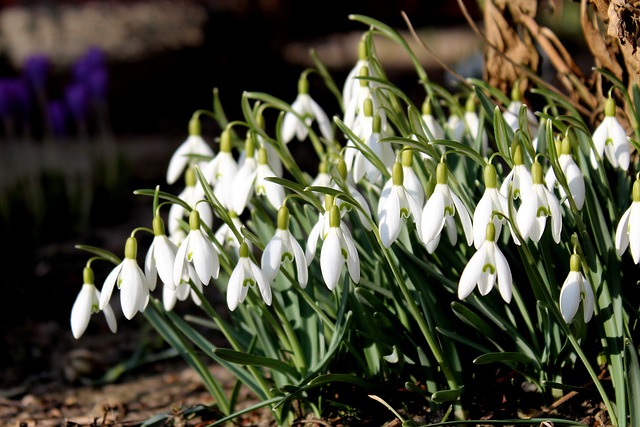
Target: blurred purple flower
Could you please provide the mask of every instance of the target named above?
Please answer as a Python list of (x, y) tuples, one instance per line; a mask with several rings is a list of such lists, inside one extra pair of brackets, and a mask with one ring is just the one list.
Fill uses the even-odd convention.
[(86, 86), (90, 95), (94, 100), (103, 101), (106, 99), (106, 95), (108, 83), (108, 74), (106, 66), (106, 62), (104, 52), (96, 46), (89, 49), (86, 53), (75, 62), (73, 66), (73, 73), (75, 81)]
[(33, 86), (38, 93), (44, 93), (50, 68), (50, 61), (47, 56), (40, 54), (34, 54), (27, 58), (23, 66), (23, 71), (24, 75), (32, 86)]
[(27, 119), (29, 118), (30, 106), (30, 101), (29, 92), (26, 81), (20, 78), (6, 78), (0, 80), (0, 116), (4, 118), (13, 117)]
[(50, 121), (53, 134), (58, 137), (63, 137), (66, 132), (66, 122), (68, 114), (67, 108), (65, 106), (64, 102), (58, 100), (54, 100), (49, 102), (47, 106), (47, 111), (48, 117)]
[(76, 120), (84, 120), (87, 114), (88, 110), (89, 96), (87, 88), (82, 83), (73, 83), (65, 88), (65, 98), (66, 104)]

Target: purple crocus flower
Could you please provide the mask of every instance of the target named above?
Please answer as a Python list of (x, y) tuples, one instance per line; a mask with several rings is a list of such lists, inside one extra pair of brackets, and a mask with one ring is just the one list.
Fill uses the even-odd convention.
[(70, 111), (76, 120), (84, 120), (88, 111), (88, 105), (89, 95), (86, 87), (80, 83), (73, 83), (65, 88), (65, 101)]
[(47, 106), (47, 112), (49, 120), (50, 121), (52, 130), (55, 136), (59, 137), (63, 137), (66, 132), (66, 123), (68, 115), (67, 109), (62, 101), (58, 100), (54, 100), (49, 102)]
[(27, 58), (23, 66), (23, 71), (26, 78), (38, 93), (44, 93), (50, 68), (50, 61), (47, 56), (40, 54), (34, 54)]

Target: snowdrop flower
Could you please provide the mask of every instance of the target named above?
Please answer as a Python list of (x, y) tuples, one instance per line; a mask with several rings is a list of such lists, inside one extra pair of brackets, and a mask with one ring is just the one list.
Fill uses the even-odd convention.
[(127, 239), (125, 246), (125, 257), (123, 261), (115, 267), (107, 277), (103, 285), (99, 301), (99, 306), (100, 310), (105, 310), (112, 294), (114, 286), (117, 286), (120, 291), (120, 298), (123, 313), (128, 320), (132, 319), (138, 311), (144, 311), (149, 299), (149, 292), (155, 288), (150, 285), (145, 275), (138, 265), (136, 260), (137, 254), (137, 239), (132, 236)]
[(227, 128), (222, 133), (220, 139), (220, 150), (216, 156), (205, 165), (202, 169), (203, 174), (206, 178), (213, 188), (213, 192), (223, 206), (231, 208), (233, 189), (233, 180), (238, 171), (238, 165), (232, 154), (231, 131)]
[[(315, 256), (318, 240), (319, 239), (324, 240), (329, 230), (329, 212), (335, 203), (335, 198), (328, 194), (324, 194), (324, 203), (325, 211), (320, 213), (319, 214), (317, 222), (312, 228), (307, 238), (306, 250), (305, 251), (305, 256), (307, 260), (307, 265), (310, 265)], [(345, 226), (342, 222), (340, 226)], [(340, 213), (339, 208), (338, 211)]]
[(439, 243), (442, 230), (446, 229), (449, 240), (453, 246), (457, 241), (457, 234), (456, 223), (453, 217), (458, 217), (462, 226), (468, 245), (473, 244), (473, 230), (470, 215), (466, 207), (455, 193), (451, 191), (447, 183), (448, 177), (448, 169), (445, 163), (442, 162), (437, 165), (436, 174), (436, 185), (433, 193), (424, 206), (421, 217), (419, 235), (421, 239), (425, 244), (429, 253), (433, 253), (437, 247)]
[[(83, 272), (83, 285), (72, 307), (70, 323), (73, 336), (78, 339), (82, 336), (88, 326), (91, 315), (100, 311), (99, 305), (100, 293), (94, 285), (94, 276), (93, 271), (88, 265)], [(106, 304), (102, 310), (104, 314), (109, 328), (113, 333), (117, 333), (117, 325), (115, 315), (110, 305)]]
[(178, 148), (173, 154), (170, 160), (167, 172), (167, 184), (174, 184), (189, 164), (198, 164), (201, 168), (206, 164), (207, 158), (213, 157), (214, 153), (208, 144), (204, 140), (201, 135), (201, 129), (199, 119), (195, 114), (189, 122), (189, 136)]
[(544, 184), (541, 165), (536, 159), (532, 165), (531, 169), (532, 181), (531, 192), (525, 196), (516, 216), (516, 222), (524, 240), (531, 238), (534, 242), (538, 242), (543, 234), (548, 217), (550, 217), (552, 234), (553, 239), (556, 243), (560, 243), (560, 237), (562, 226), (562, 219), (559, 202), (555, 195), (548, 190)]
[(347, 76), (344, 83), (342, 92), (343, 96), (343, 106), (345, 107), (350, 104), (352, 99), (357, 98), (362, 81), (356, 78), (360, 75), (364, 66), (367, 70), (372, 70), (368, 57), (366, 42), (367, 35), (364, 35), (359, 42), (358, 51), (358, 60)]
[(441, 140), (445, 138), (445, 134), (444, 130), (442, 126), (432, 114), (432, 108), (429, 99), (428, 99), (423, 102), (422, 108), (423, 130), (429, 141), (437, 140)]
[(500, 188), (500, 193), (509, 199), (519, 199), (523, 200), (531, 191), (532, 179), (529, 169), (525, 166), (522, 145), (518, 142), (513, 144), (512, 153), (514, 165), (513, 168), (509, 173), (503, 182)]
[(212, 242), (204, 233), (201, 228), (200, 217), (199, 212), (195, 209), (191, 211), (189, 218), (189, 224), (190, 230), (187, 236), (181, 244), (177, 251), (173, 268), (173, 283), (176, 286), (189, 279), (195, 277), (189, 274), (188, 264), (192, 264), (197, 277), (203, 284), (207, 285), (211, 279), (217, 279), (219, 271), (219, 262), (218, 255)]
[(506, 259), (495, 242), (496, 232), (493, 222), (488, 222), (486, 229), (486, 233), (485, 240), (478, 250), (471, 258), (462, 273), (460, 278), (458, 292), (458, 298), (463, 299), (470, 295), (476, 285), (481, 295), (487, 295), (496, 283), (502, 297), (505, 302), (509, 303), (512, 296), (512, 275), (508, 263)]
[(464, 116), (464, 120), (468, 129), (471, 139), (475, 142), (479, 137), (480, 139), (481, 155), (486, 156), (488, 152), (488, 135), (485, 128), (482, 129), (482, 134), (480, 135), (481, 122), (476, 110), (475, 97), (471, 96), (467, 101)]
[[(585, 201), (585, 184), (583, 175), (580, 169), (576, 163), (571, 153), (571, 144), (566, 136), (560, 144), (560, 154), (558, 158), (559, 163), (567, 182), (571, 195), (573, 198), (577, 209), (581, 210)], [(545, 184), (551, 192), (558, 183), (553, 168), (549, 168), (545, 176)], [(566, 193), (564, 187), (558, 184), (559, 193), (561, 198), (566, 198)], [(568, 208), (570, 206), (567, 199), (565, 203)]]
[[(382, 137), (381, 128), (381, 116), (377, 113), (373, 116), (372, 123), (372, 132), (367, 139), (362, 142), (371, 150), (372, 154), (376, 156), (384, 166), (386, 170), (390, 170), (394, 163), (396, 155), (391, 143), (379, 143)], [(366, 173), (367, 178), (370, 183), (376, 183), (382, 176), (383, 172), (376, 167), (364, 154), (362, 151), (358, 150), (355, 147), (350, 150), (354, 152), (353, 167), (352, 173), (354, 182), (360, 182)]]
[(539, 124), (538, 120), (534, 113), (522, 102), (522, 94), (517, 86), (514, 86), (511, 93), (511, 101), (503, 114), (503, 116), (507, 124), (514, 132), (520, 128), (519, 120), (520, 112), (523, 106), (526, 108), (526, 115), (529, 135), (534, 139), (532, 141), (534, 148), (537, 148), (537, 136)]
[(273, 281), (283, 262), (287, 261), (291, 262), (295, 260), (298, 282), (302, 288), (306, 287), (308, 279), (307, 261), (303, 250), (298, 242), (293, 236), (289, 230), (289, 212), (286, 206), (282, 205), (278, 211), (277, 228), (274, 235), (265, 248), (261, 261), (261, 267), (265, 277), (269, 283)]
[(393, 167), (393, 171), (391, 179), (385, 184), (380, 197), (378, 206), (379, 230), (380, 237), (383, 245), (388, 248), (396, 241), (400, 233), (403, 223), (402, 219), (412, 217), (419, 229), (419, 224), (422, 214), (422, 205), (404, 188), (404, 176), (402, 164), (397, 161)]
[[(614, 168), (619, 167), (624, 170), (628, 170), (630, 162), (630, 144), (626, 136), (626, 132), (616, 117), (616, 107), (614, 99), (610, 97), (606, 100), (605, 111), (605, 117), (601, 123), (594, 132), (593, 137), (593, 141), (597, 154), (601, 158), (604, 153), (609, 162)], [(593, 168), (597, 168), (598, 164), (597, 158), (594, 151), (591, 151), (590, 159)]]
[[(356, 124), (352, 125), (350, 128), (357, 137), (364, 142), (368, 141), (373, 134), (374, 130), (373, 125), (373, 103), (372, 98), (368, 97), (364, 100), (361, 113)], [(344, 161), (346, 162), (348, 169), (352, 174), (355, 182), (359, 182), (365, 172), (365, 164), (366, 158), (360, 149), (357, 148), (353, 140), (349, 138), (344, 151)]]
[[(325, 187), (329, 188), (331, 185), (332, 176), (328, 172), (328, 168), (326, 160), (322, 159), (320, 162), (318, 168), (318, 173), (309, 186), (316, 187)], [(315, 191), (314, 194), (323, 202), (325, 195), (324, 193)]]
[[(408, 194), (414, 199), (419, 206), (424, 206), (425, 198), (425, 190), (413, 167), (413, 150), (409, 148), (404, 148), (401, 152), (401, 161), (403, 173), (403, 185)], [(418, 221), (420, 217), (416, 217), (415, 220)]]
[(621, 218), (616, 230), (615, 241), (615, 245), (618, 256), (622, 255), (629, 246), (634, 263), (637, 264), (640, 262), (640, 179), (637, 177), (632, 190), (632, 204), (625, 212)]
[[(207, 226), (211, 227), (213, 223), (213, 213), (211, 207), (208, 203), (197, 203), (204, 199), (204, 191), (196, 178), (193, 168), (188, 168), (185, 174), (185, 189), (177, 196), (193, 209), (197, 209), (200, 214), (202, 220)], [(170, 206), (168, 217), (168, 226), (170, 239), (176, 244), (180, 243), (186, 235), (181, 232), (181, 222), (189, 213), (181, 204), (175, 203)]]
[(285, 196), (284, 188), (279, 184), (267, 180), (266, 178), (276, 177), (276, 175), (271, 169), (269, 165), (267, 156), (268, 156), (266, 149), (261, 147), (258, 151), (258, 165), (256, 170), (255, 189), (255, 194), (258, 196), (264, 196), (275, 209), (279, 209), (283, 204)]
[(254, 186), (258, 164), (255, 158), (255, 141), (249, 134), (245, 142), (244, 160), (233, 179), (231, 198), (231, 207), (237, 214), (242, 214), (246, 206), (254, 193)]
[(595, 302), (594, 294), (590, 284), (581, 271), (580, 255), (573, 253), (570, 259), (570, 271), (562, 286), (560, 296), (560, 310), (563, 318), (567, 324), (572, 322), (578, 311), (581, 301), (583, 304), (583, 317), (585, 324), (589, 321), (593, 315)]
[(164, 223), (161, 217), (157, 215), (153, 219), (153, 225), (154, 237), (145, 258), (145, 275), (151, 287), (155, 288), (158, 275), (164, 284), (172, 288), (176, 288), (173, 279), (173, 268), (178, 247), (175, 243), (170, 240), (165, 233)]
[[(218, 229), (214, 234), (215, 240), (225, 247), (230, 247), (234, 248), (236, 254), (240, 248), (241, 242), (236, 235), (231, 227), (225, 221)], [(227, 211), (233, 225), (237, 231), (240, 231), (243, 226), (237, 214), (232, 210)]]
[(335, 287), (340, 277), (343, 267), (346, 262), (349, 275), (354, 283), (358, 283), (360, 279), (360, 269), (358, 253), (349, 231), (345, 228), (341, 227), (341, 222), (339, 208), (334, 204), (328, 212), (329, 218), (329, 228), (324, 240), (321, 251), (320, 260), (322, 275), (326, 285), (332, 291)]
[(298, 94), (291, 106), (291, 110), (285, 114), (282, 126), (282, 138), (285, 143), (290, 142), (294, 136), (300, 141), (305, 140), (309, 132), (308, 127), (312, 124), (314, 119), (317, 121), (322, 135), (327, 141), (333, 141), (334, 137), (334, 132), (330, 120), (322, 108), (313, 100), (309, 94), (309, 85), (305, 74), (303, 74), (298, 81)]
[[(346, 163), (343, 158), (340, 158), (337, 165), (338, 174), (341, 179), (341, 185), (334, 181), (332, 187), (333, 188), (344, 191), (356, 201), (363, 210), (356, 208), (356, 212), (363, 227), (367, 230), (371, 230), (370, 220), (371, 216), (371, 213), (369, 205), (366, 199), (350, 181), (348, 175)], [(340, 199), (335, 200), (335, 202), (341, 210), (342, 217), (346, 212), (351, 211), (352, 205), (349, 203)]]
[(500, 234), (503, 222), (508, 215), (508, 205), (506, 197), (498, 191), (497, 184), (497, 174), (494, 166), (490, 163), (485, 166), (484, 171), (485, 192), (476, 206), (473, 216), (473, 229), (474, 245), (478, 250), (482, 244), (486, 241), (487, 223), (492, 222), (494, 226), (494, 231), (497, 238)]
[(243, 302), (247, 295), (249, 287), (253, 286), (257, 283), (261, 294), (264, 301), (267, 305), (271, 305), (272, 299), (271, 289), (268, 281), (261, 269), (249, 258), (250, 253), (249, 248), (246, 242), (242, 242), (239, 251), (239, 260), (230, 277), (227, 290), (227, 303), (230, 310), (233, 311), (237, 308), (238, 304)]

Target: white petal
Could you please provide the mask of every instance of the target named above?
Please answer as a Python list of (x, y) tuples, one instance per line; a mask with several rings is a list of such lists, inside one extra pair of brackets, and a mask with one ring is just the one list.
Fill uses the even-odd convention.
[(145, 288), (143, 279), (142, 278), (142, 272), (138, 268), (134, 260), (125, 259), (122, 274), (122, 280), (120, 296), (122, 309), (123, 313), (128, 320), (132, 319), (139, 310), (144, 307), (148, 293), (148, 289)]
[(583, 293), (584, 291), (583, 305), (584, 321), (585, 323), (589, 322), (592, 317), (594, 312), (595, 298), (590, 282), (583, 276), (582, 279)]
[(242, 298), (242, 288), (244, 287), (245, 273), (244, 267), (242, 265), (239, 261), (232, 273), (228, 282), (227, 293), (227, 304), (230, 310), (233, 311), (235, 310)]
[(497, 271), (497, 277), (498, 287), (503, 300), (507, 303), (511, 302), (512, 292), (512, 276), (508, 262), (506, 258), (497, 246), (494, 253), (495, 257), (495, 264)]
[(334, 289), (339, 279), (345, 260), (341, 251), (341, 247), (336, 228), (332, 227), (324, 241), (322, 246), (320, 260), (322, 276), (327, 286), (330, 290)]
[(571, 156), (570, 155), (563, 169), (567, 180), (570, 191), (574, 199), (577, 209), (581, 210), (584, 204), (585, 198), (585, 184), (583, 175), (579, 168)]
[(537, 198), (534, 193), (524, 198), (519, 210), (518, 211), (516, 217), (516, 222), (519, 230), (524, 240), (527, 240), (535, 230), (537, 226), (536, 218), (538, 207)]
[(181, 283), (183, 275), (185, 272), (186, 267), (185, 266), (188, 251), (192, 250), (189, 248), (192, 235), (190, 232), (178, 248), (175, 259), (175, 262), (173, 270), (173, 282), (176, 287)]
[(550, 216), (552, 231), (552, 236), (555, 242), (559, 243), (560, 241), (562, 225), (562, 216), (559, 203), (555, 195), (550, 192), (545, 188), (544, 190), (546, 195), (546, 198), (550, 212)]
[(94, 296), (95, 296), (94, 291), (95, 286), (91, 284), (84, 284), (77, 296), (72, 308), (70, 321), (72, 333), (75, 339), (80, 338), (85, 331), (89, 323), (90, 317), (93, 311), (93, 307), (92, 307)]
[(348, 269), (349, 274), (351, 278), (354, 283), (359, 283), (360, 277), (360, 269), (359, 256), (351, 235), (346, 228), (342, 233), (347, 252), (347, 257), (346, 261)]
[(473, 240), (474, 246), (478, 249), (486, 241), (486, 229), (491, 217), (493, 210), (491, 200), (486, 190), (476, 206), (473, 216)]
[(298, 281), (301, 287), (305, 288), (308, 282), (308, 272), (306, 258), (303, 249), (294, 237), (290, 235), (289, 237), (291, 246), (293, 250), (294, 256), (295, 261), (297, 269)]
[(485, 263), (486, 246), (482, 246), (470, 259), (462, 273), (459, 281), (458, 294), (459, 299), (463, 299), (470, 295), (477, 283)]
[(577, 272), (570, 272), (565, 281), (562, 287), (560, 295), (560, 310), (565, 322), (570, 323), (572, 322), (578, 310), (581, 299), (580, 291), (580, 285), (578, 281)]
[(157, 283), (157, 278), (158, 272), (156, 268), (155, 258), (154, 253), (157, 241), (155, 236), (145, 256), (144, 267), (145, 274), (151, 290), (154, 290)]
[(261, 262), (261, 267), (267, 280), (272, 283), (280, 268), (283, 251), (283, 243), (281, 238), (277, 233), (268, 243), (262, 255)]
[(405, 191), (399, 186), (393, 186), (391, 193), (385, 200), (385, 202), (381, 209), (379, 225), (379, 229), (380, 237), (384, 246), (388, 248), (398, 238), (401, 228), (402, 221), (400, 215), (400, 205), (398, 191)]
[(461, 222), (466, 239), (468, 245), (471, 246), (474, 240), (473, 232), (473, 228), (470, 215), (468, 210), (461, 200), (455, 193), (451, 192), (451, 197), (453, 201), (459, 218)]
[(250, 262), (251, 271), (254, 278), (257, 283), (262, 297), (265, 303), (270, 306), (272, 302), (272, 298), (271, 289), (269, 283), (265, 277), (260, 269), (252, 262)]
[(591, 150), (590, 156), (591, 164), (594, 169), (598, 166), (597, 158), (595, 154), (596, 152), (601, 159), (602, 157), (608, 135), (607, 124), (604, 120), (596, 129), (593, 134), (592, 138), (595, 148), (595, 152)]
[(624, 253), (627, 248), (629, 244), (629, 222), (631, 210), (630, 206), (625, 212), (621, 218), (616, 229), (615, 240), (615, 245), (618, 256), (620, 256)]
[(199, 278), (203, 284), (208, 284), (212, 276), (215, 274), (217, 275), (216, 271), (219, 265), (217, 254), (213, 248), (210, 240), (199, 230), (192, 230), (193, 236), (190, 243), (189, 252), (186, 256), (191, 256), (194, 267)]
[(310, 98), (309, 102), (314, 116), (319, 126), (322, 136), (329, 141), (333, 141), (334, 137), (334, 134), (331, 122), (328, 117), (324, 111), (314, 100)]
[(159, 239), (155, 246), (154, 257), (154, 264), (161, 279), (165, 285), (174, 286), (173, 279), (173, 270), (175, 263), (175, 259), (178, 247), (165, 236), (158, 236), (153, 239)]
[(243, 166), (238, 172), (234, 178), (233, 184), (232, 201), (232, 208), (239, 216), (244, 210), (253, 193), (254, 184), (257, 174), (256, 170), (257, 166), (254, 159), (253, 162), (248, 159)]
[(102, 287), (100, 300), (99, 301), (99, 307), (101, 311), (106, 307), (109, 302), (110, 298), (119, 275), (122, 269), (123, 264), (121, 263), (113, 269), (106, 278)]
[(441, 233), (445, 221), (444, 214), (444, 198), (442, 193), (436, 189), (432, 195), (427, 201), (424, 207), (421, 218), (421, 238), (424, 243), (430, 242)]
[(310, 233), (307, 240), (306, 250), (305, 254), (306, 254), (307, 265), (310, 265), (315, 255), (317, 247), (317, 243), (324, 225), (324, 215), (320, 215), (317, 223), (315, 224)]

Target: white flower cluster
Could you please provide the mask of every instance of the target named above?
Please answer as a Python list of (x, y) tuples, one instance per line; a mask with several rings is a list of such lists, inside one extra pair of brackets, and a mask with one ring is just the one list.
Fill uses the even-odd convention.
[[(298, 284), (304, 289), (309, 281), (308, 269), (315, 257), (320, 242), (320, 268), (325, 285), (332, 291), (339, 282), (345, 266), (351, 280), (358, 284), (361, 274), (358, 248), (347, 211), (354, 209), (364, 230), (375, 234), (384, 250), (403, 240), (403, 234), (413, 230), (430, 255), (439, 247), (443, 232), (451, 245), (456, 245), (460, 230), (467, 245), (476, 250), (459, 278), (458, 298), (467, 298), (477, 286), (481, 295), (487, 295), (495, 285), (506, 303), (512, 299), (512, 273), (498, 242), (505, 227), (516, 245), (541, 241), (548, 222), (552, 240), (558, 244), (562, 239), (563, 209), (580, 211), (585, 203), (585, 179), (573, 155), (571, 140), (565, 136), (547, 149), (555, 149), (557, 162), (550, 162), (545, 174), (537, 149), (538, 120), (516, 93), (503, 116), (516, 135), (523, 132), (534, 138), (527, 148), (517, 137), (511, 147), (510, 170), (501, 184), (492, 160), (484, 160), (484, 194), (476, 203), (463, 193), (447, 163), (447, 156), (460, 154), (447, 149), (453, 143), (476, 146), (481, 159), (487, 159), (490, 148), (482, 117), (475, 112), (475, 98), (470, 96), (462, 116), (452, 110), (448, 120), (438, 120), (432, 113), (431, 98), (425, 102), (415, 131), (405, 133), (393, 127), (388, 117), (389, 101), (371, 77), (379, 77), (365, 53), (354, 68), (344, 84), (342, 124), (347, 143), (340, 153), (328, 150), (322, 161), (318, 176), (301, 184), (313, 186), (315, 194), (324, 197), (324, 208), (307, 237), (305, 250), (290, 230), (285, 187), (268, 178), (284, 176), (280, 155), (294, 137), (301, 141), (308, 139), (316, 123), (325, 146), (336, 147), (334, 126), (322, 108), (310, 96), (306, 73), (298, 80), (299, 95), (281, 119), (278, 139), (267, 141), (253, 130), (248, 131), (243, 151), (235, 160), (231, 126), (221, 133), (217, 155), (201, 136), (199, 118), (195, 114), (189, 126), (190, 135), (171, 157), (166, 178), (170, 185), (185, 177), (185, 188), (169, 211), (169, 235), (157, 213), (153, 221), (154, 240), (144, 261), (144, 273), (137, 263), (137, 241), (132, 235), (127, 242), (124, 260), (108, 276), (100, 293), (95, 289), (92, 276), (87, 278), (71, 314), (73, 335), (79, 337), (86, 328), (90, 314), (103, 309), (111, 326), (115, 330), (114, 316), (108, 304), (115, 286), (119, 289), (123, 314), (129, 319), (145, 308), (159, 276), (163, 284), (164, 309), (171, 310), (177, 302), (191, 296), (197, 305), (204, 285), (218, 278), (221, 251), (233, 247), (237, 262), (227, 285), (227, 304), (231, 311), (246, 299), (249, 289), (256, 285), (266, 305), (272, 302), (271, 284), (285, 261), (294, 261)], [(593, 133), (592, 167), (599, 167), (603, 153), (612, 166), (626, 170), (630, 162), (630, 147), (624, 131), (615, 117), (615, 103), (607, 101), (605, 120)], [(260, 266), (252, 259), (253, 246), (242, 237), (242, 217), (262, 196), (277, 215), (277, 230), (262, 252)], [(584, 321), (590, 319), (594, 304), (592, 287), (580, 271), (580, 261), (576, 254), (561, 294), (560, 307), (566, 322), (571, 322), (584, 300)], [(630, 246), (634, 262), (640, 261), (640, 232), (637, 206), (640, 202), (640, 181), (635, 181), (632, 205), (620, 221), (615, 240), (619, 256)], [(228, 219), (216, 231), (212, 231), (216, 211), (224, 210)], [(361, 188), (378, 195), (377, 200), (364, 198)], [(529, 129), (518, 129), (521, 116), (526, 118)], [(196, 167), (207, 182), (196, 179)], [(329, 173), (334, 163), (338, 173)]]

